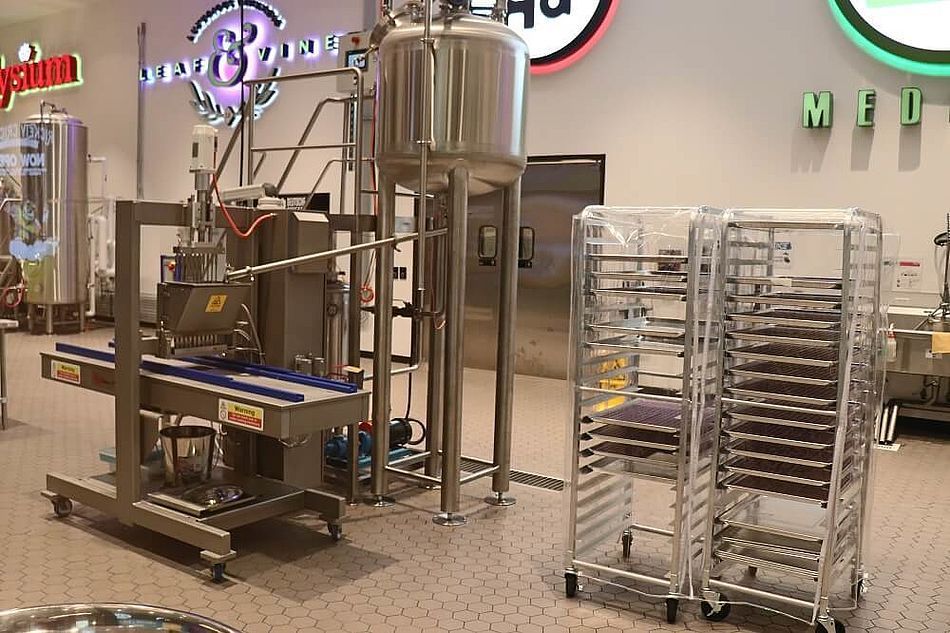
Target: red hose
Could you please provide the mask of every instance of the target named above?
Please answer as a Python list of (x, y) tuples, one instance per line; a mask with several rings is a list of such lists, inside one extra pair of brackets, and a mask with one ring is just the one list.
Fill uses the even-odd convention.
[(216, 195), (219, 207), (224, 215), (232, 230), (237, 236), (243, 239), (249, 238), (263, 221), (277, 217), (277, 213), (271, 213), (263, 215), (253, 221), (246, 231), (239, 229), (229, 211), (222, 201), (216, 178), (212, 177), (213, 188)]

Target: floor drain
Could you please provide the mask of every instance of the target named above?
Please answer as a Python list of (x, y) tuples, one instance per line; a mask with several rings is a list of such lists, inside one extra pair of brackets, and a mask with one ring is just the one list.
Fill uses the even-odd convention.
[[(555, 491), (563, 491), (565, 486), (564, 481), (558, 478), (513, 469), (509, 477), (512, 482), (537, 488)], [(485, 468), (484, 464), (463, 458), (461, 461), (462, 470), (469, 472), (476, 472)]]

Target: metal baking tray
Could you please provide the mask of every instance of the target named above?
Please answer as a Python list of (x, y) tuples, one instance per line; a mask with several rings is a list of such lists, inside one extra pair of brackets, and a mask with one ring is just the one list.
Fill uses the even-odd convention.
[(841, 289), (843, 281), (839, 278), (829, 277), (766, 276), (753, 276), (735, 275), (727, 277), (727, 281), (732, 283), (747, 284), (768, 285), (784, 287), (795, 287), (821, 289)]
[(727, 544), (715, 550), (715, 556), (721, 560), (757, 568), (770, 570), (786, 574), (817, 580), (819, 576), (819, 570), (818, 561), (803, 557), (754, 549), (733, 544)]
[(808, 503), (823, 505), (827, 503), (829, 494), (827, 488), (793, 483), (764, 477), (760, 477), (744, 474), (731, 474), (722, 483), (728, 489), (742, 490), (742, 491), (796, 500)]
[(814, 468), (829, 468), (833, 462), (834, 452), (832, 448), (817, 450), (779, 444), (749, 440), (733, 440), (725, 449), (732, 455), (756, 459), (771, 460)]
[(740, 547), (787, 555), (802, 559), (816, 561), (820, 558), (821, 550), (821, 542), (809, 539), (801, 539), (769, 533), (733, 525), (724, 528), (719, 532), (718, 537), (722, 542), (735, 545)]
[(594, 271), (589, 274), (595, 279), (640, 281), (670, 283), (686, 283), (688, 280), (688, 271), (645, 270), (625, 271)]
[(637, 287), (599, 288), (590, 290), (596, 296), (626, 296), (644, 299), (651, 299), (670, 300), (684, 302), (687, 297), (687, 290), (684, 288), (652, 286)]
[(629, 343), (611, 342), (609, 339), (601, 342), (588, 342), (584, 344), (589, 348), (597, 350), (624, 351), (633, 354), (644, 354), (679, 357), (683, 357), (684, 349), (683, 345), (642, 340), (635, 340)]
[(636, 464), (628, 461), (624, 461), (611, 457), (606, 457), (581, 468), (584, 473), (600, 473), (609, 475), (630, 477), (668, 483), (676, 480), (676, 472), (670, 470), (668, 466), (654, 467), (644, 464)]
[(594, 440), (605, 440), (616, 443), (647, 448), (669, 452), (673, 452), (679, 450), (679, 441), (678, 436), (663, 432), (610, 425), (605, 425), (594, 429), (585, 431), (582, 437), (585, 442), (588, 438)]
[(795, 406), (782, 409), (778, 409), (755, 405), (738, 405), (730, 407), (724, 412), (724, 416), (732, 420), (752, 422), (761, 422), (812, 430), (827, 430), (833, 428), (836, 424), (836, 414), (831, 412), (818, 413), (811, 410), (796, 410)]
[(609, 424), (650, 431), (672, 434), (679, 432), (682, 425), (682, 408), (681, 404), (643, 401), (634, 401), (594, 415), (586, 416), (583, 422), (590, 423)]
[(820, 431), (754, 422), (743, 422), (723, 430), (726, 434), (733, 438), (785, 445), (815, 450), (827, 449), (834, 446), (835, 438), (835, 430)]
[(728, 320), (747, 323), (777, 325), (827, 330), (840, 329), (841, 315), (840, 311), (791, 310), (777, 309), (768, 309), (755, 311), (735, 313), (728, 316)]
[(690, 259), (685, 255), (669, 255), (647, 254), (613, 254), (607, 253), (593, 254), (586, 255), (591, 259), (605, 261), (621, 261), (644, 262), (652, 262), (669, 264), (674, 263), (687, 263)]
[(767, 459), (739, 456), (735, 456), (727, 461), (724, 465), (727, 472), (743, 474), (816, 487), (826, 487), (830, 485), (831, 475), (831, 468), (806, 466)]
[(765, 304), (782, 306), (833, 309), (841, 309), (841, 296), (816, 294), (771, 292), (758, 294), (728, 294), (729, 300), (744, 303)]
[(728, 372), (733, 375), (748, 378), (770, 379), (804, 385), (821, 386), (829, 386), (837, 383), (838, 376), (835, 367), (819, 367), (767, 361), (755, 361), (730, 368)]
[(684, 337), (686, 329), (682, 321), (671, 319), (638, 319), (626, 321), (611, 322), (603, 324), (590, 324), (586, 327), (592, 330), (611, 333), (640, 335), (664, 339), (679, 339)]
[(726, 351), (729, 357), (753, 360), (763, 360), (821, 367), (830, 367), (838, 363), (838, 350), (833, 348), (819, 348), (781, 343), (766, 343), (739, 347)]
[(779, 326), (761, 327), (733, 330), (728, 333), (729, 338), (746, 341), (783, 343), (803, 345), (811, 347), (833, 347), (837, 345), (840, 338), (837, 331), (831, 330), (816, 330)]
[(652, 472), (665, 468), (675, 470), (678, 465), (673, 454), (668, 452), (658, 451), (654, 449), (611, 442), (604, 442), (584, 449), (584, 452), (603, 457), (610, 457), (640, 465), (650, 467)]
[[(827, 512), (811, 503), (795, 503), (782, 498), (760, 497), (751, 497), (722, 513), (717, 519), (726, 527), (733, 526), (760, 533), (786, 537), (797, 540), (813, 542), (819, 544), (823, 542), (827, 532), (826, 524)], [(852, 512), (847, 506), (843, 506), (842, 521)]]
[(837, 403), (838, 391), (834, 386), (817, 386), (800, 384), (771, 379), (753, 379), (743, 381), (725, 388), (725, 391), (731, 395), (784, 401), (810, 405), (818, 407), (832, 407)]

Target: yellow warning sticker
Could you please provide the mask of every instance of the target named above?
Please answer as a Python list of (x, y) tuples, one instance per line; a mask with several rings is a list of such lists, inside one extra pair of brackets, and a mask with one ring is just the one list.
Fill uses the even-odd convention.
[(264, 411), (262, 408), (239, 403), (224, 399), (219, 399), (219, 405), (218, 410), (220, 422), (227, 423), (257, 430), (262, 430), (264, 423)]
[(215, 294), (217, 295), (211, 295), (206, 306), (205, 313), (219, 313), (223, 311), (227, 299), (227, 295)]
[(57, 361), (52, 361), (51, 366), (51, 377), (55, 380), (75, 385), (81, 385), (81, 369), (79, 365)]

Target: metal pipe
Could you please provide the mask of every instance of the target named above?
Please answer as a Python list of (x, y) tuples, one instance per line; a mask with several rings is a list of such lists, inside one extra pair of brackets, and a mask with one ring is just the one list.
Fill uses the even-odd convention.
[(305, 150), (325, 150), (347, 148), (354, 148), (356, 143), (338, 143), (336, 144), (298, 145), (287, 145), (250, 147), (249, 151), (252, 153), (257, 153), (279, 151), (293, 151), (297, 152)]
[(507, 8), (508, 0), (495, 0), (495, 4), (493, 8), (492, 15), (492, 19), (501, 22), (505, 22), (507, 14)]
[(461, 457), (461, 434), (463, 383), (464, 307), (466, 284), (467, 220), (469, 171), (465, 166), (458, 166), (449, 173), (449, 234), (447, 248), (450, 260), (447, 279), (445, 372), (444, 386), (443, 457), (441, 500), (442, 513), (433, 518), (439, 525), (456, 526), (466, 523), (465, 517), (459, 514)]
[(460, 479), (460, 484), (463, 485), (482, 478), (492, 475), (498, 471), (499, 467), (497, 466), (493, 466), (488, 468), (487, 468), (468, 475)]
[[(227, 281), (233, 281), (239, 279), (286, 269), (299, 265), (325, 260), (373, 249), (380, 249), (384, 247), (410, 241), (416, 239), (418, 233), (412, 233), (406, 235), (364, 243), (323, 252), (306, 255), (253, 266), (249, 266), (227, 272), (225, 276)], [(446, 228), (436, 232), (430, 232), (429, 237), (431, 238), (446, 234)]]
[(496, 495), (485, 500), (492, 505), (505, 506), (514, 504), (515, 500), (505, 495), (510, 489), (511, 446), (512, 436), (513, 394), (516, 355), (515, 338), (515, 323), (517, 315), (517, 303), (521, 210), (521, 178), (504, 189), (501, 237), (501, 264), (499, 298), (499, 318), (495, 402), (494, 462), (500, 467), (493, 477), (492, 489)]
[[(427, 475), (436, 476), (441, 472), (441, 458), (439, 452), (442, 448), (443, 387), (445, 338), (444, 320), (440, 323), (434, 318), (429, 320), (429, 336), (426, 417), (427, 428), (426, 447), (431, 456), (426, 460), (425, 471)], [(428, 300), (430, 308), (434, 308), (437, 298), (444, 295), (446, 260), (445, 238), (439, 238), (429, 251), (429, 286)], [(439, 223), (432, 228), (438, 228)]]
[[(138, 86), (137, 99), (136, 157), (136, 199), (144, 199), (144, 193), (145, 130), (145, 89), (146, 83), (140, 81)], [(145, 68), (147, 26), (145, 22), (141, 22), (137, 28), (138, 50), (138, 68)]]
[[(360, 245), (363, 241), (363, 235), (359, 228), (361, 224), (358, 217), (362, 215), (363, 159), (364, 146), (363, 123), (364, 101), (364, 75), (359, 69), (351, 68), (354, 73), (357, 95), (354, 106), (356, 110), (356, 126), (353, 134), (355, 147), (354, 162), (353, 212), (356, 217), (354, 229), (351, 233), (351, 245)], [(350, 285), (348, 325), (348, 363), (353, 366), (359, 366), (361, 353), (360, 345), (361, 299), (361, 289), (363, 277), (363, 258), (358, 254), (353, 254), (350, 259)]]
[(772, 600), (793, 606), (800, 607), (805, 609), (812, 610), (814, 606), (813, 601), (803, 600), (784, 595), (733, 583), (712, 579), (709, 584), (711, 588), (727, 591), (731, 591), (753, 597), (768, 600)]
[[(393, 277), (394, 250), (382, 249), (377, 255), (375, 275), (376, 295), (374, 321), (373, 375), (381, 378), (374, 381), (372, 396), (372, 495), (370, 501), (376, 507), (389, 506), (392, 502), (386, 499), (388, 489), (387, 474), (390, 444), (391, 384), (392, 359)], [(379, 184), (380, 194), (376, 233), (377, 241), (393, 238), (395, 226), (395, 183), (387, 175), (381, 175)]]
[(269, 76), (264, 78), (254, 79), (249, 79), (244, 81), (245, 85), (252, 86), (260, 84), (283, 83), (307, 79), (334, 76), (344, 74), (352, 74), (358, 84), (362, 79), (363, 72), (354, 67), (339, 68), (317, 71), (310, 71), (277, 76)]
[(405, 478), (429, 484), (440, 484), (440, 479), (420, 473), (392, 467), (387, 467), (386, 472)]
[[(254, 176), (253, 151), (249, 150), (253, 147), (254, 133), (254, 99), (248, 99), (245, 103), (243, 118), (245, 124), (246, 144), (249, 149), (246, 157), (246, 183), (242, 183), (249, 185), (253, 184)], [(253, 95), (254, 90), (252, 87), (251, 91)]]
[[(416, 371), (421, 368), (421, 364), (418, 363), (397, 369), (392, 369), (389, 376), (394, 376), (412, 373)], [(364, 382), (370, 382), (374, 380), (374, 375), (364, 376)]]
[(412, 464), (422, 460), (428, 457), (428, 452), (419, 452), (394, 460), (390, 461), (390, 467), (397, 467)]
[[(314, 126), (325, 106), (329, 103), (349, 104), (351, 97), (327, 97), (320, 101), (315, 108), (297, 144), (302, 145), (310, 135)], [(285, 183), (299, 156), (301, 150), (296, 150), (289, 160), (287, 165), (277, 183), (277, 190), (280, 191)]]
[(432, 114), (433, 86), (433, 62), (432, 57), (434, 53), (432, 34), (432, 0), (424, 0), (424, 32), (422, 43), (424, 49), (423, 62), (420, 79), (422, 92), (422, 99), (419, 128), (423, 137), (419, 139), (420, 147), (420, 170), (419, 199), (416, 205), (416, 226), (419, 236), (415, 246), (413, 258), (413, 278), (416, 284), (413, 300), (417, 310), (422, 310), (425, 299), (425, 263), (428, 197), (428, 165), (432, 139), (433, 118)]

